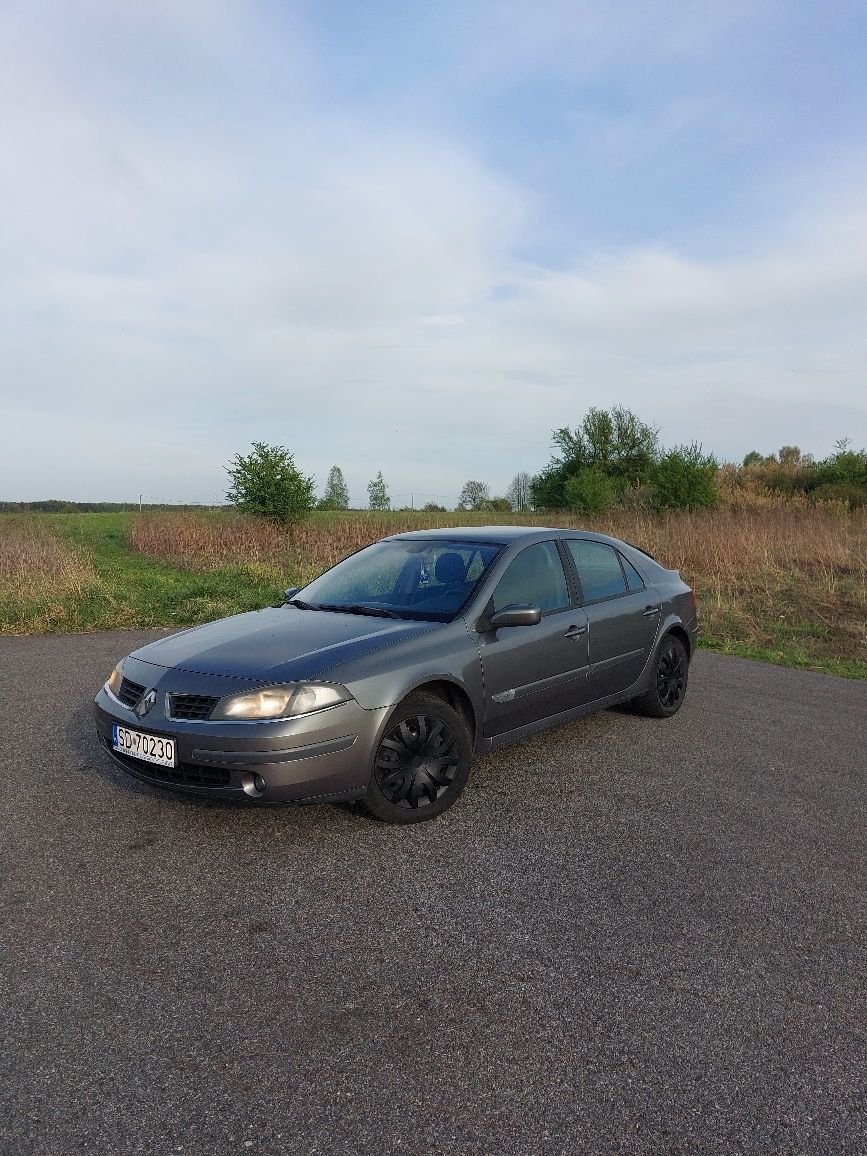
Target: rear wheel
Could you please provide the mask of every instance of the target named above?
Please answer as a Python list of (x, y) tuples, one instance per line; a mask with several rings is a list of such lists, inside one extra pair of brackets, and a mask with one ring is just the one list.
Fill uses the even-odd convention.
[(437, 696), (421, 692), (411, 695), (398, 706), (390, 718), (374, 755), (373, 766), (364, 803), (369, 813), (382, 820), (394, 823), (416, 823), (434, 818), (452, 806), (466, 786), (472, 757), (472, 745), (465, 721), (459, 713)]
[(668, 634), (660, 642), (654, 661), (654, 670), (649, 687), (642, 696), (634, 700), (633, 705), (637, 712), (651, 717), (669, 717), (675, 714), (682, 704), (686, 693), (688, 678), (688, 655), (685, 645), (676, 635)]

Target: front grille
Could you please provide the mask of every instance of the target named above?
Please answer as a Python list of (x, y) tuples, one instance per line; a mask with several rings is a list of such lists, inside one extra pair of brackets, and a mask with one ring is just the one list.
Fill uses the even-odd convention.
[(215, 697), (191, 694), (169, 694), (169, 708), (170, 718), (181, 720), (203, 720), (208, 718), (219, 699)]
[(123, 676), (117, 696), (122, 703), (129, 708), (133, 708), (140, 700), (145, 691), (145, 687)]
[(173, 768), (161, 766), (131, 757), (116, 751), (111, 746), (110, 740), (106, 740), (106, 745), (116, 759), (140, 776), (157, 782), (169, 785), (215, 788), (226, 788), (230, 786), (231, 773), (228, 769), (203, 765), (195, 765), (183, 762)]

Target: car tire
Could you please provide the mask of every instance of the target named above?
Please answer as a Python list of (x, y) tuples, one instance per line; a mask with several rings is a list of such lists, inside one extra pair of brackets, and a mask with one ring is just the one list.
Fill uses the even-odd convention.
[(686, 695), (689, 664), (688, 652), (683, 642), (675, 634), (666, 634), (659, 643), (653, 661), (653, 670), (650, 683), (644, 694), (634, 700), (631, 705), (636, 712), (649, 717), (664, 718), (673, 716), (680, 708)]
[(372, 816), (386, 822), (401, 824), (417, 823), (435, 818), (453, 805), (467, 784), (472, 757), (472, 742), (466, 722), (460, 713), (436, 695), (419, 692), (410, 695), (398, 705), (388, 720), (375, 750), (364, 805)]

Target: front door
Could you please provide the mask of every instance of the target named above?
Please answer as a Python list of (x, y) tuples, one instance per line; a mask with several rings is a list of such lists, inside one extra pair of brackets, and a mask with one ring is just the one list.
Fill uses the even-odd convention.
[(485, 686), (484, 736), (491, 737), (540, 720), (587, 701), (588, 644), (587, 617), (581, 609), (570, 608), (570, 598), (562, 562), (554, 541), (531, 544), (512, 560), (496, 586), (489, 605), (491, 613), (512, 604), (529, 604), (542, 609), (542, 621), (534, 626), (507, 627), (475, 634), (480, 650)]

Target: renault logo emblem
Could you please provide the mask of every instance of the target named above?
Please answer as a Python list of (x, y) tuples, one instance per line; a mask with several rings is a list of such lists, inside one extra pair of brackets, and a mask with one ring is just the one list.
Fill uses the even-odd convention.
[(138, 717), (142, 717), (150, 711), (156, 702), (156, 690), (150, 689), (142, 698), (135, 710)]

